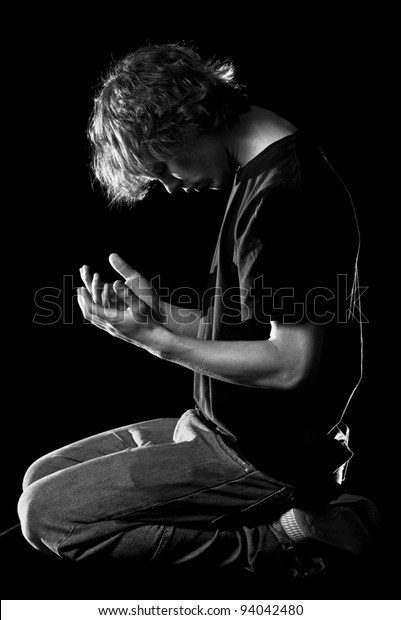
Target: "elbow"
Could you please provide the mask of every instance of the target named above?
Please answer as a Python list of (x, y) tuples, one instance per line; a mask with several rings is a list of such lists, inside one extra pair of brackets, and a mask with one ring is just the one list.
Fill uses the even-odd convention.
[(314, 383), (320, 364), (323, 336), (323, 331), (317, 326), (308, 323), (297, 326), (274, 325), (273, 334), (269, 341), (275, 348), (275, 371), (272, 376), (275, 385), (270, 386), (285, 390), (297, 390), (308, 387)]
[(319, 357), (307, 356), (303, 356), (294, 362), (285, 366), (282, 370), (280, 380), (281, 380), (282, 388), (288, 390), (295, 390), (307, 388), (313, 385), (315, 382), (319, 367)]
[(306, 368), (300, 365), (296, 365), (289, 368), (283, 369), (280, 374), (279, 383), (280, 383), (279, 388), (286, 390), (297, 390), (302, 388), (306, 386), (310, 381), (310, 376)]
[(260, 378), (257, 387), (268, 389), (276, 389), (290, 391), (301, 389), (309, 385), (313, 380), (312, 373), (306, 364), (298, 363), (293, 363), (289, 364), (286, 364), (279, 368), (273, 373), (267, 374)]

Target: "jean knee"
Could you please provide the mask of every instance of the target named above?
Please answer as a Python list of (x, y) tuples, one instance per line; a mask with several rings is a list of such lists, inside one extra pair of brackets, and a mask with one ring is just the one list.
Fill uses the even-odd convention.
[(22, 487), (24, 491), (32, 484), (50, 474), (63, 468), (63, 464), (57, 463), (60, 459), (55, 455), (50, 454), (41, 457), (32, 463), (28, 468), (23, 478)]
[(46, 480), (39, 480), (30, 484), (23, 492), (18, 502), (17, 509), (23, 535), (30, 544), (37, 549), (46, 552), (52, 552), (52, 532), (53, 526), (56, 521), (54, 512), (56, 502), (52, 501), (51, 493), (45, 488), (47, 487)]

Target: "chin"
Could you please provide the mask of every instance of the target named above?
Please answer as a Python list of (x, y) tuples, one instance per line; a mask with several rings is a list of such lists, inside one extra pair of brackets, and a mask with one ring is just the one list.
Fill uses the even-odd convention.
[(224, 178), (224, 179), (219, 180), (215, 180), (214, 183), (209, 185), (208, 187), (209, 189), (214, 191), (218, 191), (226, 187), (228, 183), (228, 180)]
[(227, 187), (230, 181), (230, 179), (225, 179), (223, 180), (214, 184), (215, 185), (210, 185), (209, 188), (210, 190), (217, 191), (221, 190)]

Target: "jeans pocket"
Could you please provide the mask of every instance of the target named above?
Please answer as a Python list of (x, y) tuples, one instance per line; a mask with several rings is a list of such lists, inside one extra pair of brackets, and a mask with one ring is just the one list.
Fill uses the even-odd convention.
[(244, 460), (225, 442), (222, 436), (218, 433), (214, 433), (214, 435), (217, 447), (220, 453), (224, 455), (224, 457), (228, 457), (243, 469), (246, 474), (252, 471), (255, 471), (255, 467), (250, 463)]

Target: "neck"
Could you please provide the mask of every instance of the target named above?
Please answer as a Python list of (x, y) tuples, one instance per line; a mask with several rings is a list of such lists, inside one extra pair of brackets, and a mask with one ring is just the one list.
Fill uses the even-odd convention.
[(250, 111), (241, 115), (237, 124), (225, 132), (224, 140), (226, 149), (230, 158), (236, 167), (245, 165), (271, 144), (280, 139), (295, 132), (296, 128), (293, 124), (270, 111), (256, 106), (252, 106)]

